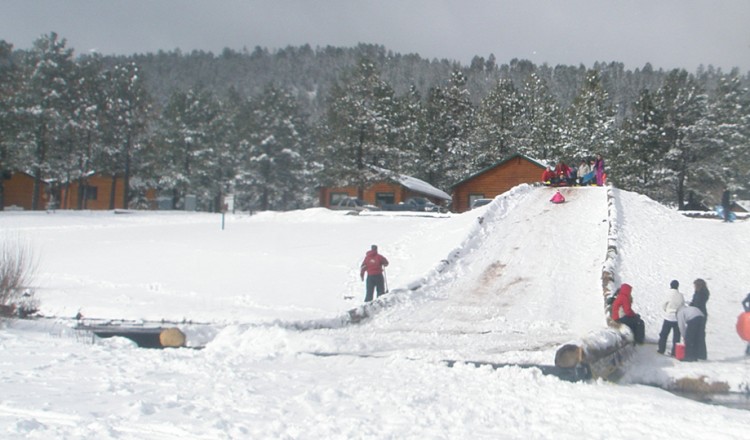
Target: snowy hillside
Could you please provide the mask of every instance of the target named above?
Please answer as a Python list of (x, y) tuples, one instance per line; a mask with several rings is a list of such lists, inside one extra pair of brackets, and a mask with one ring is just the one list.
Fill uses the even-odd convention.
[[(193, 321), (210, 325), (183, 324), (190, 345), (205, 345), (204, 349), (145, 350), (119, 338), (96, 340), (72, 329), (70, 319), (13, 322), (1, 331), (3, 393), (0, 399), (0, 430), (9, 438), (151, 438), (632, 438), (745, 438), (747, 411), (704, 405), (643, 384), (664, 385), (679, 377), (705, 375), (739, 390), (750, 385), (750, 365), (733, 327), (742, 299), (750, 288), (750, 270), (743, 266), (750, 239), (750, 221), (725, 224), (716, 220), (687, 218), (637, 194), (615, 190), (617, 237), (609, 237), (606, 188), (565, 188), (566, 204), (549, 204), (552, 189), (522, 185), (484, 207), (459, 215), (408, 216), (382, 212), (353, 216), (323, 209), (229, 217), (222, 231), (220, 215), (141, 212), (117, 215), (110, 212), (0, 213), (0, 229), (32, 242), (39, 257), (38, 288), (43, 314), (70, 317), (80, 311), (87, 318)], [(451, 368), (444, 360), (551, 364), (558, 344), (606, 327), (600, 277), (609, 239), (617, 240), (616, 281), (633, 284), (636, 310), (647, 320), (647, 339), (654, 341), (661, 325), (660, 309), (670, 279), (679, 279), (688, 300), (693, 278), (705, 278), (710, 289), (707, 362), (685, 364), (655, 353), (654, 345), (641, 345), (621, 386), (606, 382), (568, 383), (534, 369), (477, 367), (459, 362)], [(385, 307), (360, 324), (346, 325), (347, 310), (360, 305), (364, 294), (357, 267), (371, 243), (392, 261), (386, 274), (391, 293), (381, 300)]]

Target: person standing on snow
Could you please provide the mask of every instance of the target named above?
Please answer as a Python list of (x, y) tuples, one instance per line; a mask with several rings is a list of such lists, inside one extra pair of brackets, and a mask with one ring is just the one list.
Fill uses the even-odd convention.
[(365, 303), (373, 300), (373, 294), (376, 287), (378, 297), (385, 293), (385, 288), (384, 267), (388, 266), (389, 262), (386, 258), (378, 253), (378, 249), (376, 245), (372, 245), (370, 250), (367, 253), (361, 265), (360, 276), (363, 281), (365, 280), (364, 276), (367, 272)]
[(664, 355), (667, 339), (671, 331), (673, 333), (672, 340), (672, 349), (671, 353), (674, 357), (675, 351), (675, 345), (680, 342), (681, 336), (680, 330), (677, 322), (676, 313), (680, 308), (684, 306), (684, 296), (678, 291), (679, 283), (676, 279), (670, 282), (670, 289), (668, 295), (668, 299), (663, 306), (665, 314), (661, 331), (659, 335), (658, 348), (657, 352)]
[(597, 154), (596, 160), (593, 167), (595, 172), (597, 186), (602, 186), (604, 182), (604, 162), (603, 158), (601, 154)]
[(697, 359), (707, 360), (707, 350), (705, 342), (705, 328), (708, 315), (706, 305), (710, 297), (710, 293), (707, 287), (705, 280), (699, 278), (694, 281), (694, 286), (695, 290), (690, 305), (697, 308), (701, 311), (703, 316), (702, 325), (702, 333), (704, 336), (701, 341), (701, 345), (698, 346), (697, 350)]
[(677, 311), (676, 315), (681, 333), (684, 335), (685, 345), (685, 353), (683, 361), (692, 362), (701, 359), (706, 359), (705, 354), (705, 315), (699, 308), (691, 305), (687, 305), (682, 307)]
[(582, 159), (578, 168), (577, 176), (578, 178), (578, 184), (582, 186), (588, 183), (593, 177), (593, 175), (589, 175), (592, 171), (591, 167), (587, 163), (585, 159)]
[(723, 193), (721, 202), (723, 218), (724, 218), (723, 222), (729, 222), (730, 220), (731, 211), (730, 192), (726, 187)]
[(612, 305), (611, 314), (611, 318), (616, 322), (627, 325), (632, 330), (635, 344), (643, 344), (645, 337), (645, 327), (640, 315), (635, 313), (632, 309), (632, 286), (624, 282), (620, 287), (619, 292)]
[[(746, 297), (742, 302), (742, 306), (743, 306), (745, 312), (750, 312), (750, 293), (748, 293)], [(746, 348), (746, 355), (750, 356), (750, 342), (748, 342), (748, 344)]]

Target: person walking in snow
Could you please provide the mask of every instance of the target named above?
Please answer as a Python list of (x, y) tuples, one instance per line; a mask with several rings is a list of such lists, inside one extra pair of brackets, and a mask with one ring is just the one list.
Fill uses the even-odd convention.
[(372, 245), (370, 250), (366, 254), (360, 268), (360, 276), (363, 281), (365, 280), (365, 273), (367, 274), (366, 285), (366, 293), (365, 302), (369, 302), (373, 300), (373, 294), (376, 288), (378, 297), (385, 293), (385, 288), (384, 267), (388, 266), (389, 262), (386, 258), (378, 253), (378, 249), (376, 245)]
[(597, 154), (596, 160), (593, 167), (595, 172), (597, 186), (602, 186), (604, 182), (604, 160), (601, 154)]
[(635, 344), (643, 344), (645, 337), (645, 330), (644, 323), (639, 314), (635, 313), (632, 309), (632, 286), (624, 282), (620, 287), (619, 292), (612, 304), (611, 314), (611, 318), (616, 322), (627, 325), (632, 330)]
[(680, 342), (681, 336), (680, 330), (677, 322), (676, 313), (680, 308), (684, 306), (684, 297), (679, 291), (679, 282), (673, 279), (670, 284), (670, 289), (668, 293), (668, 297), (663, 307), (664, 311), (664, 316), (662, 328), (659, 337), (657, 353), (664, 354), (666, 349), (666, 343), (671, 331), (672, 333), (672, 348), (671, 353), (674, 357), (675, 351), (675, 345)]
[(705, 328), (708, 316), (706, 304), (710, 297), (710, 293), (705, 280), (699, 278), (694, 281), (694, 293), (690, 305), (697, 308), (701, 311), (703, 316), (702, 325), (703, 327), (702, 332), (704, 336), (701, 342), (697, 349), (698, 350), (697, 355), (698, 359), (707, 360), (707, 350), (705, 342)]
[(687, 305), (680, 308), (676, 313), (678, 324), (685, 341), (685, 353), (683, 361), (692, 362), (701, 359), (706, 359), (705, 354), (705, 315), (699, 308), (691, 305)]

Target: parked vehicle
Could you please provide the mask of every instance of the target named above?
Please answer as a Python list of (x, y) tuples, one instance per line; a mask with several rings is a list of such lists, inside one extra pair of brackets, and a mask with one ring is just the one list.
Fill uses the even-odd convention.
[(339, 210), (362, 211), (368, 211), (381, 210), (377, 206), (366, 204), (363, 200), (353, 197), (346, 197), (341, 199), (338, 203), (329, 209)]
[(435, 204), (426, 198), (422, 197), (412, 197), (401, 203), (395, 204), (383, 204), (381, 209), (388, 211), (406, 211), (429, 212), (446, 212), (447, 210)]

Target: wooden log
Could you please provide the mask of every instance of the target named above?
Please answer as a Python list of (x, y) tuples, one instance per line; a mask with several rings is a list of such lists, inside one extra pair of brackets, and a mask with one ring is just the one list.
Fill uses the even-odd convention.
[(140, 347), (145, 348), (181, 347), (185, 345), (186, 339), (184, 333), (177, 328), (145, 327), (130, 327), (115, 325), (103, 325), (93, 326), (79, 325), (75, 329), (89, 331), (101, 338), (120, 337), (124, 337), (133, 341)]
[(174, 326), (173, 328), (164, 329), (160, 334), (159, 338), (162, 347), (183, 347), (186, 342), (186, 337), (184, 333)]
[(618, 326), (606, 329), (590, 333), (580, 340), (564, 344), (557, 351), (555, 357), (555, 365), (562, 368), (572, 368), (582, 364), (591, 371), (592, 378), (616, 379), (622, 372), (622, 368), (625, 363), (633, 354), (633, 347), (632, 334), (622, 331)]

